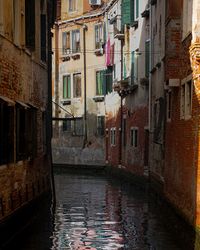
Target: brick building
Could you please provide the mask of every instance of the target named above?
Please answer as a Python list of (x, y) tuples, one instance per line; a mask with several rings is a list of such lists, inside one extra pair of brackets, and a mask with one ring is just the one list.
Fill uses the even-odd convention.
[[(199, 174), (198, 176), (199, 168), (199, 98), (199, 65), (197, 53), (199, 49), (198, 45), (199, 41), (198, 32), (199, 28), (198, 21), (199, 1), (194, 0), (192, 1), (177, 1), (176, 3), (169, 1), (167, 8), (166, 17), (168, 21), (166, 28), (168, 36), (166, 38), (166, 45), (170, 39), (171, 45), (166, 47), (166, 64), (165, 77), (168, 89), (166, 94), (167, 100), (167, 106), (165, 156), (165, 185), (164, 190), (167, 197), (184, 215), (190, 223), (199, 226), (200, 221), (199, 214)], [(175, 52), (173, 48), (177, 48)]]
[(51, 48), (50, 31), (54, 18), (55, 1), (51, 1), (43, 0), (39, 1), (31, 0), (23, 0), (7, 1), (1, 0), (0, 3), (0, 221), (4, 220), (20, 208), (32, 201), (50, 188), (50, 145), (51, 129), (50, 125), (51, 109), (51, 104), (49, 101), (51, 97), (51, 56)]
[[(114, 58), (113, 65), (107, 65), (112, 68), (114, 81), (113, 86), (114, 92), (106, 97), (106, 160), (109, 165), (121, 168), (134, 174), (143, 175), (147, 173), (148, 161), (148, 90), (150, 57), (149, 52), (149, 20), (148, 15), (140, 15), (148, 9), (148, 1), (131, 1), (126, 0), (122, 1), (117, 1), (113, 4), (108, 12), (108, 28), (109, 38), (112, 43), (114, 54)], [(115, 10), (117, 4), (120, 9)]]

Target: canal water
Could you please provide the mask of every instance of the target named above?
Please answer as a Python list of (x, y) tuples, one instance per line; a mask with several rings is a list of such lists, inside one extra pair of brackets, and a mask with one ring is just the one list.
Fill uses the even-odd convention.
[(147, 189), (139, 187), (121, 180), (117, 179), (101, 174), (85, 174), (71, 173), (60, 170), (55, 172), (56, 200), (57, 200), (54, 214), (49, 208), (50, 203), (46, 202), (36, 213), (34, 221), (23, 233), (14, 238), (8, 249), (27, 250), (96, 250), (117, 250), (121, 249), (136, 250), (168, 250), (185, 249), (192, 250), (194, 247), (192, 236), (185, 225), (181, 220), (166, 210), (163, 205), (150, 195)]

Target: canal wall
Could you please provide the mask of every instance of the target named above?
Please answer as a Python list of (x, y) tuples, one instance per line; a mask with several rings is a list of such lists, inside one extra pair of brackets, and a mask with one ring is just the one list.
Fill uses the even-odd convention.
[(97, 166), (101, 166), (105, 165), (105, 161), (104, 152), (101, 148), (96, 148), (84, 147), (86, 148), (79, 147), (75, 147), (57, 146), (56, 148), (55, 144), (52, 148), (52, 152), (53, 162), (54, 165), (58, 164), (59, 165), (82, 165)]

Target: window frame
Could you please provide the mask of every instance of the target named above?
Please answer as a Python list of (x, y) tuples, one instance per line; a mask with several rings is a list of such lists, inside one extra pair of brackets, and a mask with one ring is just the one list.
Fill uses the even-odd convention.
[[(74, 54), (80, 53), (81, 49), (81, 46), (80, 39), (81, 41), (80, 36), (80, 29), (73, 29), (75, 30), (71, 30), (71, 35), (70, 33), (71, 41), (71, 45), (70, 43), (71, 47), (71, 53)], [(75, 43), (77, 43), (77, 35), (79, 35), (79, 43), (78, 47), (76, 46), (75, 45), (73, 42), (73, 38), (75, 38)], [(75, 46), (75, 50), (74, 47), (74, 45)], [(74, 35), (75, 33), (75, 37)]]
[[(130, 132), (130, 146), (134, 148), (138, 148), (139, 144), (139, 128), (137, 127), (131, 127)], [(134, 139), (138, 138), (137, 139), (137, 140)], [(137, 134), (136, 132), (137, 130)]]
[(170, 90), (168, 90), (166, 94), (167, 105), (166, 106), (166, 112), (167, 122), (171, 122), (172, 116), (172, 91)]
[[(97, 115), (97, 136), (100, 136), (101, 137), (105, 135), (105, 115)], [(103, 121), (100, 121), (100, 123), (99, 122), (99, 118), (103, 118)], [(99, 123), (100, 125), (99, 127)], [(103, 127), (102, 125), (103, 123)]]
[[(180, 99), (180, 119), (188, 120), (189, 119), (192, 117), (192, 111), (193, 93), (193, 82), (192, 75), (193, 74), (189, 75), (181, 81)], [(191, 86), (190, 89), (190, 96), (188, 99), (188, 84), (189, 82)], [(189, 107), (188, 109), (188, 101), (190, 102)], [(183, 93), (184, 91), (184, 95)]]
[[(99, 50), (101, 49), (103, 44), (104, 44), (104, 27), (103, 22), (101, 22), (94, 25), (94, 35), (95, 47), (94, 45), (95, 49), (95, 50)], [(96, 29), (98, 26), (98, 29), (99, 41), (97, 41), (96, 33)], [(97, 43), (99, 43), (99, 46), (97, 46)]]
[[(71, 74), (66, 74), (62, 76), (62, 84), (63, 82), (62, 87), (62, 95), (63, 93), (62, 98), (65, 100), (67, 100), (72, 98), (72, 83)], [(68, 88), (67, 86), (66, 91), (66, 98), (64, 95), (64, 78), (69, 78), (70, 80), (70, 92), (69, 90), (70, 96), (67, 95), (68, 91), (67, 92)], [(68, 85), (68, 81), (65, 83), (67, 83), (66, 86)]]
[[(67, 116), (65, 121), (64, 119), (62, 122), (62, 132), (65, 133), (71, 133), (72, 131), (72, 120), (71, 119), (67, 119)], [(71, 123), (67, 125), (67, 122), (69, 122)]]
[[(63, 31), (62, 34), (62, 54), (65, 55), (71, 54), (71, 44), (72, 46), (71, 37), (71, 31)], [(64, 47), (64, 39), (66, 43)], [(65, 40), (64, 37), (65, 33), (66, 35)], [(67, 36), (69, 35), (69, 42)]]
[(116, 146), (116, 127), (112, 127), (110, 130), (110, 145), (112, 146)]
[[(72, 92), (73, 90), (73, 95), (72, 95), (74, 99), (79, 98), (83, 97), (82, 96), (82, 79), (81, 74), (82, 76), (81, 72), (75, 72), (77, 73), (73, 73), (72, 80), (73, 78), (73, 85), (72, 90), (73, 88)], [(75, 95), (75, 91), (76, 93), (75, 88), (75, 75), (80, 75), (80, 95), (79, 96)]]
[[(69, 0), (68, 3), (68, 12), (71, 13), (78, 11), (77, 10), (77, 1), (75, 0)], [(73, 6), (71, 7), (74, 7), (70, 9), (70, 1)], [(74, 4), (72, 3), (75, 2)]]

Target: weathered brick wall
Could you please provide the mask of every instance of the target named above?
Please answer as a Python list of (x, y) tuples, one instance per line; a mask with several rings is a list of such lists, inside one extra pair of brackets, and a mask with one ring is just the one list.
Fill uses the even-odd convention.
[(50, 167), (49, 152), (48, 154), (44, 151), (43, 140), (44, 142), (43, 134), (44, 122), (42, 119), (42, 111), (46, 109), (47, 103), (47, 90), (48, 86), (47, 75), (47, 67), (43, 65), (35, 58), (23, 50), (16, 47), (9, 41), (3, 38), (1, 38), (3, 42), (0, 51), (0, 66), (1, 70), (0, 91), (0, 95), (7, 97), (14, 101), (21, 101), (25, 103), (30, 103), (37, 107), (37, 130), (38, 140), (37, 157), (32, 160), (26, 160), (0, 166), (0, 219), (5, 218), (23, 205), (37, 197), (49, 189), (50, 185), (49, 179), (50, 171)]
[[(125, 170), (134, 174), (143, 175), (144, 173), (144, 163), (145, 141), (145, 128), (148, 124), (148, 106), (142, 106), (138, 105), (138, 107), (132, 110), (127, 107), (123, 107), (122, 115), (126, 117), (126, 146), (124, 146), (122, 142), (122, 148), (121, 145), (121, 109), (119, 109), (117, 113), (108, 112), (107, 117), (106, 123), (107, 135), (107, 139), (106, 143), (107, 147), (107, 160), (109, 165), (116, 167), (120, 164)], [(134, 148), (131, 144), (130, 140), (130, 133), (131, 127), (138, 127), (138, 147)], [(116, 128), (116, 145), (111, 145), (110, 140), (111, 135), (110, 134), (110, 128)]]
[[(181, 107), (181, 85), (178, 87), (172, 88), (172, 115), (171, 122), (166, 122), (165, 149), (165, 170), (164, 174), (165, 184), (164, 188), (166, 196), (179, 210), (192, 225), (195, 221), (196, 192), (196, 188), (198, 149), (198, 128), (199, 120), (198, 115), (199, 105), (195, 88), (193, 89), (192, 102), (192, 115), (191, 119), (181, 119), (180, 109)], [(189, 50), (191, 43), (191, 36), (189, 36), (183, 41), (181, 41), (181, 28), (178, 28), (176, 19), (176, 26), (168, 27), (172, 37), (168, 37), (168, 42), (172, 40), (175, 45), (174, 48), (178, 48), (176, 52), (169, 54), (166, 66), (166, 78), (183, 79), (192, 73)], [(174, 54), (174, 58), (170, 55)], [(169, 66), (173, 64), (173, 67)], [(170, 51), (165, 52), (169, 53)]]

